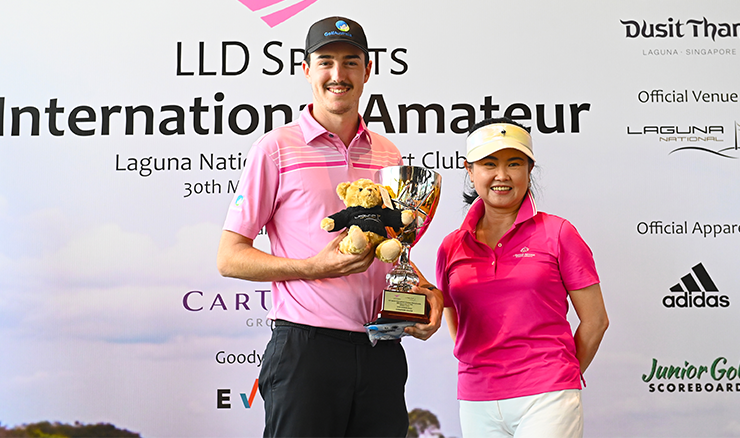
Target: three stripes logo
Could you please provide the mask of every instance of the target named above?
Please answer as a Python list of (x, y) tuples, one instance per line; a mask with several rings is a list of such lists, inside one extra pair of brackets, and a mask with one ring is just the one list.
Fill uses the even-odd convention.
[(294, 16), (318, 0), (239, 0), (242, 4), (246, 6), (253, 12), (260, 11), (261, 19), (272, 28)]
[(701, 262), (691, 269), (691, 272), (681, 278), (679, 282), (670, 288), (671, 294), (664, 296), (662, 300), (663, 305), (667, 308), (716, 308), (720, 307), (724, 308), (729, 307), (730, 301), (728, 295), (719, 295), (719, 290)]

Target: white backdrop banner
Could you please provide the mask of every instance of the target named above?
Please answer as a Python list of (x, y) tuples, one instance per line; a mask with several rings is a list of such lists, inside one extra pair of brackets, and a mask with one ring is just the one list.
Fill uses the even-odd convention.
[[(740, 177), (740, 80), (740, 3), (735, 1), (499, 2), (286, 0), (142, 1), (118, 2), (41, 0), (0, 4), (0, 425), (8, 427), (41, 421), (111, 423), (147, 437), (260, 436), (264, 409), (255, 387), (270, 330), (265, 319), (271, 301), (269, 284), (224, 279), (216, 272), (215, 257), (223, 220), (251, 144), (262, 134), (293, 119), (312, 96), (300, 68), (305, 33), (312, 22), (330, 15), (344, 15), (359, 21), (367, 32), (374, 68), (360, 105), (368, 126), (396, 142), (407, 164), (431, 168), (443, 176), (442, 200), (434, 222), (410, 255), (427, 276), (433, 279), (436, 250), (443, 237), (462, 223), (464, 132), (483, 117), (508, 115), (531, 127), (538, 160), (536, 195), (540, 209), (571, 220), (593, 249), (612, 325), (585, 379), (585, 436), (740, 436), (740, 343), (740, 277), (734, 258), (740, 239), (740, 204), (735, 187)], [(428, 410), (439, 419), (444, 436), (461, 436), (456, 402), (456, 362), (445, 326), (430, 341), (403, 340), (409, 358), (408, 407)], [(257, 237), (257, 247), (269, 249), (266, 235)]]

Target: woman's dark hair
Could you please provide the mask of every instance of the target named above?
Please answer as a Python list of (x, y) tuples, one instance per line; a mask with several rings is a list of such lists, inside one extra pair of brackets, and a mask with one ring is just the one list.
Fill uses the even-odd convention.
[[(501, 117), (497, 118), (491, 118), (485, 119), (473, 125), (469, 131), (468, 136), (482, 127), (493, 124), (502, 123), (511, 124), (526, 130), (527, 132), (531, 132), (531, 128), (523, 125), (507, 117)], [(463, 199), (466, 205), (470, 205), (479, 197), (474, 187), (470, 184), (466, 171), (465, 179), (465, 183), (463, 191)], [(531, 171), (530, 173), (530, 185), (529, 189), (532, 193), (532, 188), (537, 186), (532, 177)], [(527, 157), (530, 164), (534, 168), (535, 163), (531, 158)], [(470, 166), (474, 165), (474, 163), (468, 163)]]

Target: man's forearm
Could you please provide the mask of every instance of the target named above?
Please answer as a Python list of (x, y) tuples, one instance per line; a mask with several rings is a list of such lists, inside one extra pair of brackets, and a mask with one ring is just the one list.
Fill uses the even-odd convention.
[(284, 281), (300, 279), (310, 279), (311, 275), (308, 263), (304, 260), (291, 259), (278, 257), (264, 252), (252, 246), (252, 240), (231, 232), (225, 231), (222, 235), (218, 253), (217, 262), (219, 272), (226, 277), (238, 278), (251, 281)]
[(374, 259), (374, 252), (370, 246), (362, 254), (341, 254), (338, 248), (340, 240), (346, 236), (346, 231), (339, 233), (337, 237), (315, 255), (305, 259), (294, 259), (279, 257), (264, 252), (253, 247), (253, 240), (229, 231), (223, 231), (219, 247), (217, 261), (219, 271), (223, 276), (243, 279), (253, 281), (267, 281), (312, 280), (339, 277), (366, 271)]

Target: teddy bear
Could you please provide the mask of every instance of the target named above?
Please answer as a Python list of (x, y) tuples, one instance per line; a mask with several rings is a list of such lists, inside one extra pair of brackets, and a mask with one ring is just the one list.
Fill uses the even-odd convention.
[(345, 204), (347, 208), (328, 217), (324, 218), (321, 222), (321, 228), (329, 232), (338, 231), (349, 227), (348, 235), (340, 241), (339, 250), (344, 254), (358, 254), (363, 252), (368, 246), (375, 247), (375, 256), (383, 262), (392, 263), (398, 259), (402, 250), (402, 244), (396, 239), (388, 239), (386, 227), (390, 227), (397, 230), (413, 221), (414, 216), (411, 210), (400, 210), (384, 207), (382, 190), (393, 191), (375, 183), (368, 179), (363, 178), (352, 182), (343, 182), (338, 185), (336, 191), (339, 197)]

